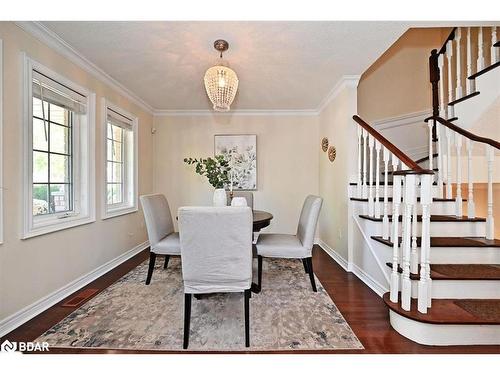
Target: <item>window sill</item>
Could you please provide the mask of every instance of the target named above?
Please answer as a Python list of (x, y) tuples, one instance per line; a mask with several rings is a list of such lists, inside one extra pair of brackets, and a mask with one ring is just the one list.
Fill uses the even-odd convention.
[(135, 206), (130, 207), (129, 205), (129, 207), (125, 207), (110, 209), (103, 212), (102, 219), (104, 220), (116, 217), (133, 213), (138, 212), (138, 208)]
[(27, 239), (51, 233), (75, 227), (92, 223), (96, 221), (94, 217), (87, 217), (75, 218), (70, 218), (66, 220), (60, 222), (43, 225), (26, 230), (24, 232), (21, 238), (23, 239)]

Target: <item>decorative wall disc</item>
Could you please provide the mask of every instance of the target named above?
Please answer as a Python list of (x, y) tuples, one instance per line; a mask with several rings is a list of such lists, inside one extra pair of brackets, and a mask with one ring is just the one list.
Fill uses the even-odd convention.
[(336, 156), (336, 148), (334, 146), (330, 146), (328, 150), (328, 157), (331, 162), (333, 162), (335, 160)]
[(329, 142), (327, 137), (324, 137), (321, 142), (321, 145), (323, 152), (326, 152), (328, 149)]

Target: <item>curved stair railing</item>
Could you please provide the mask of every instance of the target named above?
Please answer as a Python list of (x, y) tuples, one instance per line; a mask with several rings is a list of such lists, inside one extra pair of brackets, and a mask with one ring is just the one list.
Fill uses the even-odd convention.
[[(410, 273), (421, 273), (418, 285), (417, 310), (422, 313), (427, 313), (427, 309), (431, 307), (430, 251), (430, 207), (432, 200), (432, 181), (434, 172), (421, 167), (403, 152), (358, 116), (352, 117), (358, 125), (357, 137), (358, 145), (358, 159), (357, 190), (358, 198), (368, 199), (368, 214), (376, 218), (382, 217), (383, 239), (391, 239), (393, 245), (392, 268), (390, 283), (390, 300), (397, 304), (401, 297), (401, 307), (407, 311), (411, 311), (411, 284)], [(417, 250), (417, 238), (418, 204), (422, 206), (421, 227), (421, 249), (419, 258)], [(380, 189), (380, 176), (381, 152), (384, 166), (383, 205), (381, 208)], [(392, 175), (392, 219), (390, 224), (388, 208), (389, 194), (389, 173)], [(402, 269), (402, 280), (400, 284), (399, 269), (400, 265)], [(401, 225), (399, 229), (400, 210), (402, 207)], [(393, 170), (389, 172), (389, 162)], [(400, 232), (402, 240), (398, 241)]]

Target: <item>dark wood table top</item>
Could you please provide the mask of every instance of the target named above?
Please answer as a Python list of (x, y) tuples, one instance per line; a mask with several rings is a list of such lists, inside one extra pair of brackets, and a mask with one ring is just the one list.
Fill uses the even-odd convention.
[(271, 220), (273, 219), (273, 215), (271, 213), (264, 211), (257, 210), (253, 210), (253, 232), (257, 232), (266, 227), (270, 225)]

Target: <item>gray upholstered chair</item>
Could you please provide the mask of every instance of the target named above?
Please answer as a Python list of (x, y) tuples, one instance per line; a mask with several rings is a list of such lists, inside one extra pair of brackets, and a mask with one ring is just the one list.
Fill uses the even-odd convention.
[(179, 234), (174, 231), (174, 227), (170, 210), (168, 203), (164, 195), (160, 194), (142, 195), (140, 199), (142, 205), (148, 234), (150, 245), (150, 257), (148, 273), (146, 281), (146, 285), (150, 284), (155, 264), (156, 255), (165, 255), (164, 269), (167, 268), (170, 255), (181, 255), (180, 247)]
[(313, 270), (312, 257), (312, 251), (317, 223), (323, 199), (317, 196), (310, 195), (307, 196), (303, 205), (296, 234), (272, 234), (264, 233), (260, 234), (256, 245), (258, 257), (258, 283), (253, 289), (254, 292), (260, 292), (262, 280), (262, 257), (277, 258), (297, 258), (302, 260), (305, 270), (309, 275), (313, 291), (316, 292), (316, 288)]
[[(253, 193), (249, 191), (234, 191), (233, 189), (233, 197), (242, 197), (246, 199), (248, 207), (250, 207), (253, 211), (254, 206), (253, 199)], [(230, 191), (226, 191), (228, 205), (231, 205)]]
[(184, 282), (185, 303), (184, 316), (184, 349), (188, 349), (189, 337), (192, 293), (196, 295), (202, 294), (225, 292), (244, 292), (245, 322), (245, 345), (249, 347), (249, 302), (252, 279), (252, 210), (248, 207), (180, 207), (178, 214), (182, 260), (182, 274)]

